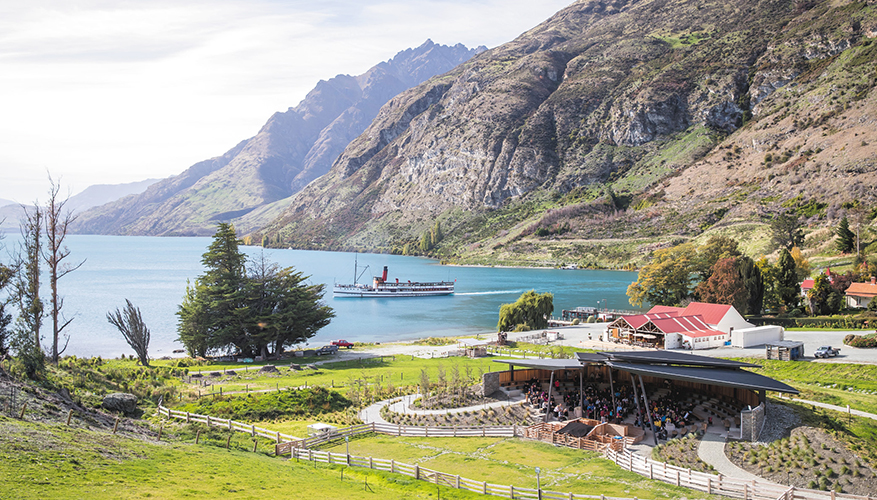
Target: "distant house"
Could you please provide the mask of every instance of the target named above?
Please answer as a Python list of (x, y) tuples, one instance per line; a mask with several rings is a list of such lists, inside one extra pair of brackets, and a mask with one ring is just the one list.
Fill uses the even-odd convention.
[(746, 329), (754, 327), (735, 310), (734, 306), (693, 302), (686, 307), (655, 306), (646, 314), (622, 317), (609, 324), (604, 334), (605, 340), (640, 346), (668, 349), (700, 349), (720, 346), (730, 341), (732, 331), (736, 329)]
[(851, 308), (867, 308), (870, 302), (877, 294), (877, 278), (871, 277), (870, 282), (860, 283), (852, 283), (846, 291), (845, 296), (847, 306)]
[[(811, 278), (803, 280), (800, 286), (801, 293), (801, 297), (806, 298), (808, 291), (814, 287), (815, 279)], [(834, 281), (831, 275), (830, 267), (825, 269), (825, 273), (830, 283)]]

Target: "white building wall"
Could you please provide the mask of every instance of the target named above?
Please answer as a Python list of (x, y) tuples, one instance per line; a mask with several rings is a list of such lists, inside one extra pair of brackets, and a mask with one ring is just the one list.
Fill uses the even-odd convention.
[(715, 329), (726, 333), (730, 333), (732, 326), (734, 330), (754, 328), (753, 324), (747, 322), (734, 307), (730, 307), (727, 312), (718, 325), (714, 325)]
[(720, 334), (702, 337), (689, 337), (684, 334), (681, 334), (683, 345), (687, 341), (689, 345), (693, 345), (693, 350), (705, 349), (724, 346), (725, 342), (729, 340), (729, 334)]
[(784, 340), (784, 330), (781, 326), (769, 325), (765, 326), (741, 329), (734, 329), (731, 333), (731, 346), (743, 348), (766, 344), (764, 343)]
[(665, 335), (664, 344), (664, 349), (678, 349), (682, 348), (682, 335), (675, 333), (670, 333)]

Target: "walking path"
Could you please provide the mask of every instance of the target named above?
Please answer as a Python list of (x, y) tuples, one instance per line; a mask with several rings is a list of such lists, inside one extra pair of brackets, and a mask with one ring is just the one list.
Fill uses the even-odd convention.
[(499, 408), (521, 403), (524, 399), (522, 396), (518, 399), (513, 398), (508, 401), (499, 401), (465, 407), (439, 410), (419, 410), (411, 407), (412, 403), (422, 395), (418, 394), (412, 394), (390, 400), (386, 400), (375, 403), (367, 407), (360, 412), (360, 417), (364, 423), (388, 423), (380, 414), (382, 407), (390, 405), (390, 411), (402, 414), (419, 415), (453, 414), (492, 408)]
[(757, 480), (762, 483), (770, 483), (765, 479), (750, 473), (739, 467), (728, 459), (724, 451), (725, 439), (723, 435), (711, 432), (706, 432), (701, 440), (698, 450), (698, 455), (701, 460), (714, 467), (717, 472), (725, 476), (748, 480)]
[(877, 414), (870, 413), (850, 408), (813, 401), (794, 398), (788, 397), (790, 398), (781, 398), (801, 403), (810, 404), (819, 407), (845, 413), (850, 413), (855, 416), (877, 420)]

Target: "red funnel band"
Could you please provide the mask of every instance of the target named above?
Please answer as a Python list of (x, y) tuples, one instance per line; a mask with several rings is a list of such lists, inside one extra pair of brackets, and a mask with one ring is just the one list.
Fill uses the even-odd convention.
[(388, 270), (387, 266), (385, 266), (383, 267), (382, 280), (384, 282), (386, 282), (388, 274)]

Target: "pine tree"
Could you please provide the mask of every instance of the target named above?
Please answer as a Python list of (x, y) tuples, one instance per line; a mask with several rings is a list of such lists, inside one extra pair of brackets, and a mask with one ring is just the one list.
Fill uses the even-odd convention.
[(800, 298), (800, 286), (797, 274), (795, 262), (789, 251), (784, 248), (781, 251), (777, 267), (776, 291), (780, 304), (788, 309), (792, 309), (798, 306)]
[(842, 253), (851, 253), (856, 246), (856, 235), (850, 230), (848, 218), (845, 215), (841, 220), (835, 231), (838, 238), (836, 244), (837, 249)]

